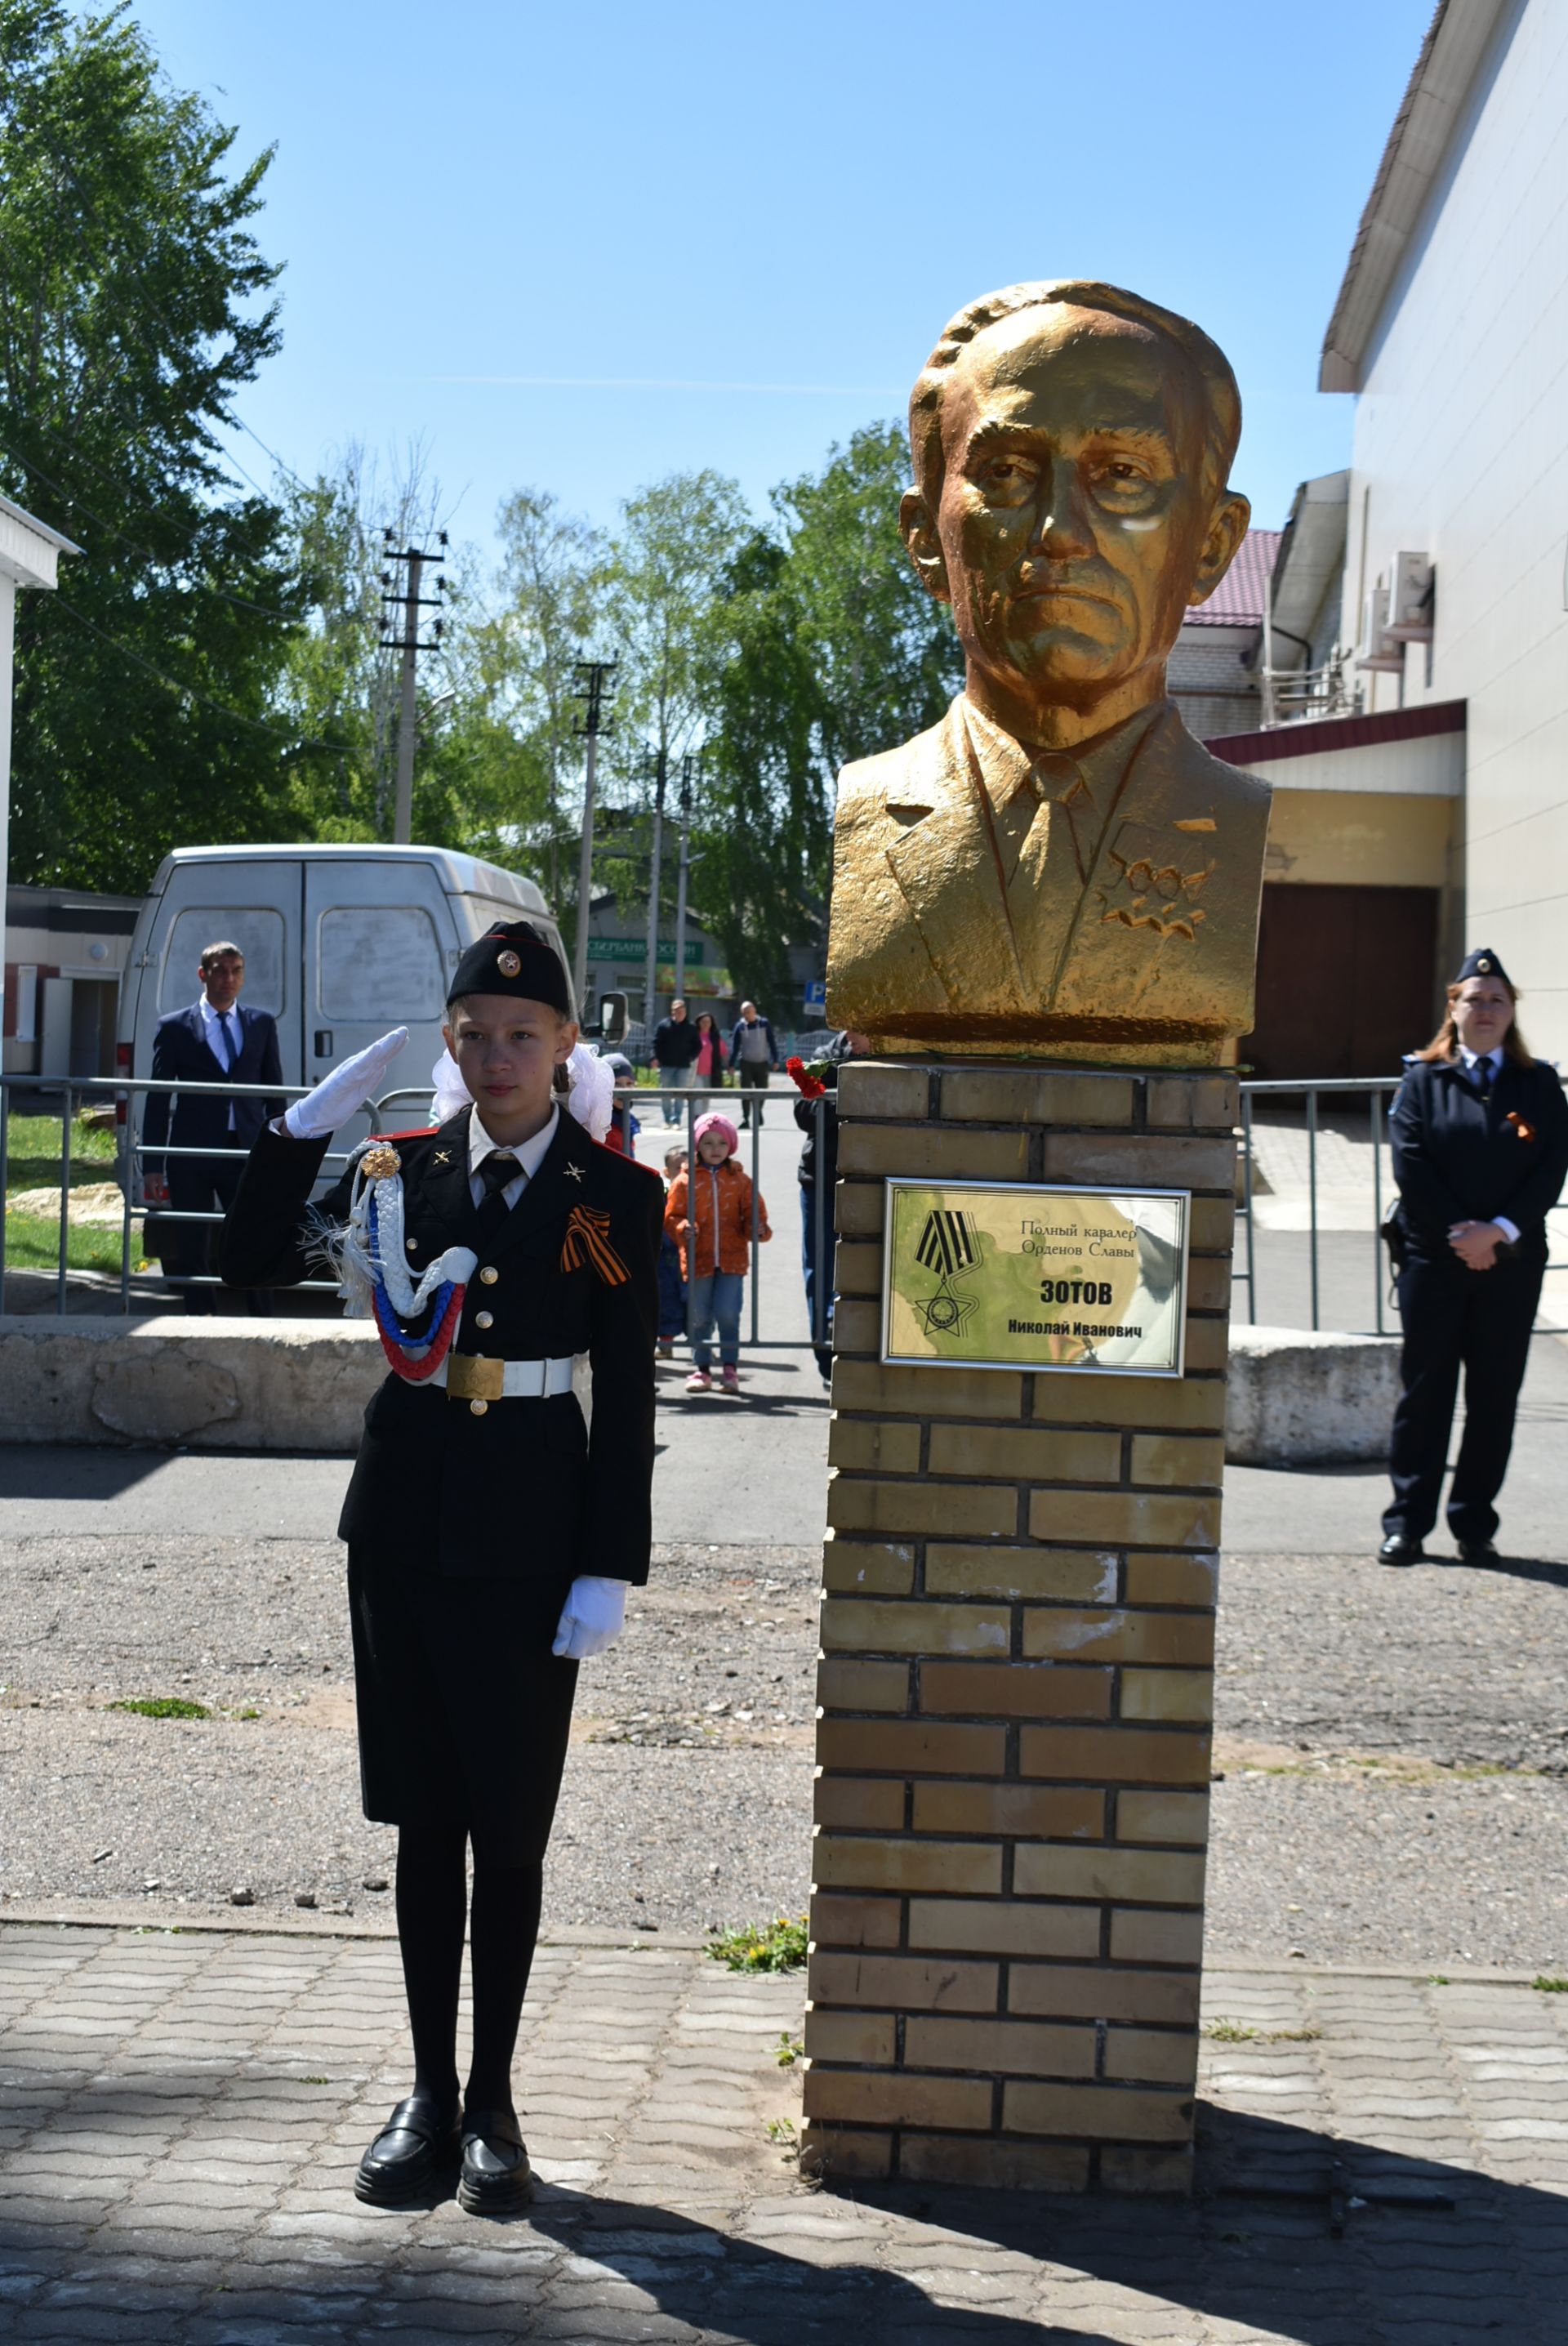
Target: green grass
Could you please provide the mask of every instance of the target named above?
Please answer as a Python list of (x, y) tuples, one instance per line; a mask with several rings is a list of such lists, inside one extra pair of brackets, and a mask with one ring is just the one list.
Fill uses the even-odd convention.
[(803, 1967), (807, 1958), (807, 1917), (778, 1919), (769, 1925), (738, 1927), (713, 1934), (705, 1952), (710, 1959), (720, 1962), (732, 1971), (756, 1973), (780, 1973)]
[[(60, 1160), (60, 1125), (58, 1117), (13, 1115), (9, 1120), (7, 1141), (7, 1187), (24, 1189), (58, 1185)], [(88, 1127), (78, 1117), (74, 1119), (72, 1136), (72, 1186), (105, 1179), (105, 1168), (113, 1165), (117, 1148), (115, 1128)]]
[[(9, 1119), (6, 1169), (7, 1195), (58, 1186), (60, 1132), (58, 1117), (15, 1115)], [(58, 1223), (51, 1217), (16, 1214), (7, 1210), (5, 1232), (5, 1267), (15, 1270), (55, 1270), (58, 1260)], [(87, 1127), (78, 1117), (73, 1125), (71, 1188), (97, 1184), (111, 1177), (116, 1153), (115, 1130)], [(118, 1227), (72, 1227), (67, 1239), (67, 1268), (118, 1277), (121, 1266), (121, 1235)], [(132, 1270), (144, 1268), (139, 1230), (132, 1230)]]
[[(5, 1260), (7, 1270), (56, 1270), (58, 1259), (58, 1225), (54, 1219), (7, 1213), (5, 1225)], [(92, 1270), (118, 1278), (121, 1268), (121, 1232), (118, 1227), (71, 1225), (67, 1239), (67, 1268), (76, 1270)], [(141, 1254), (141, 1231), (133, 1228), (131, 1262), (133, 1271), (151, 1268)]]
[(1532, 1979), (1532, 1987), (1539, 1992), (1548, 1994), (1568, 1994), (1568, 1977), (1542, 1974)]
[(110, 1703), (105, 1708), (158, 1719), (206, 1719), (211, 1717), (210, 1709), (199, 1703), (178, 1697), (123, 1698)]

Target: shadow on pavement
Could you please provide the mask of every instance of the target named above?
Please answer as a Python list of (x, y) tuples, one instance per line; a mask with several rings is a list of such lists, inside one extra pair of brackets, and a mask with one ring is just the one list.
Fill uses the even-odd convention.
[(166, 1464), (172, 1454), (168, 1447), (108, 1448), (53, 1445), (0, 1444), (0, 1499), (55, 1499), (101, 1504), (119, 1496)]
[[(799, 2336), (901, 2340), (970, 2338), (990, 2346), (1049, 2337), (1053, 2346), (1105, 2339), (1105, 2330), (1072, 2327), (1074, 2313), (1116, 2331), (1115, 2312), (1128, 2311), (1140, 2340), (1164, 2303), (1227, 2326), (1227, 2335), (1279, 2337), (1308, 2346), (1371, 2346), (1372, 2340), (1451, 2341), (1474, 2331), (1504, 2332), (1511, 2346), (1543, 2346), (1561, 2338), (1563, 2259), (1568, 2256), (1568, 2199), (1543, 2189), (1200, 2102), (1198, 2189), (1192, 2202), (848, 2185), (800, 2202), (798, 2229), (809, 2233), (813, 2208), (822, 2208), (825, 2233), (855, 2205), (939, 2229), (939, 2238), (886, 2239), (888, 2263), (918, 2262), (939, 2291), (988, 2276), (999, 2299), (1035, 2298), (1029, 2317), (932, 2301), (910, 2277), (865, 2264), (804, 2261), (735, 2239), (720, 2259), (712, 2232), (661, 2208), (551, 2192), (534, 2208), (530, 2225), (650, 2292), (666, 2318), (759, 2346)], [(1031, 2276), (984, 2255), (998, 2249), (1050, 2269)], [(685, 2259), (669, 2243), (684, 2232), (691, 2243)]]
[[(367, 2237), (341, 2151), (341, 2214), (272, 2221), (269, 2191), (206, 2192), (161, 2227), (156, 2204), (136, 2224), (113, 2212), (158, 2163), (171, 2122), (209, 2100), (210, 2076), (97, 2080), (86, 2096), (92, 2116), (69, 2110), (87, 2079), (30, 2080), (15, 2113), (46, 2164), (50, 2121), (121, 2138), (90, 2178), (77, 2157), (66, 2189), (18, 2154), (0, 2210), (0, 2308), (21, 2313), (29, 2336), (73, 2304), (103, 2307), (107, 2291), (120, 2320), (158, 2320), (160, 2341), (300, 2336), (302, 2318), (313, 2346), (420, 2323), (409, 2283), (460, 2275), (466, 2326), (486, 2328), (485, 2314), (532, 2339), (668, 2335), (673, 2322), (698, 2338), (782, 2346), (805, 2339), (1019, 2346), (1112, 2346), (1115, 2337), (1266, 2335), (1310, 2346), (1370, 2346), (1373, 2340), (1449, 2341), (1497, 2331), (1513, 2346), (1560, 2341), (1568, 2198), (1538, 2188), (1200, 2103), (1198, 2194), (1191, 2202), (871, 2187), (779, 2194), (753, 2208), (751, 2239), (654, 2203), (546, 2187), (525, 2218), (410, 2241), (408, 2211), (380, 2211)], [(645, 2334), (635, 2306), (585, 2304), (596, 2277), (650, 2299), (664, 2321)], [(671, 2149), (700, 2190), (711, 2188), (710, 2159)], [(308, 2276), (286, 2249), (309, 2226), (317, 2238)], [(567, 2252), (565, 2265), (540, 2264), (545, 2241)], [(768, 2233), (800, 2239), (801, 2254), (769, 2242)], [(211, 2259), (199, 2280), (183, 2259)]]

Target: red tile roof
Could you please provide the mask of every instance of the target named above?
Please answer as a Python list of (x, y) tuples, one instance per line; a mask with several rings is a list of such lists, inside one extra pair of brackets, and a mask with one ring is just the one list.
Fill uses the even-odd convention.
[(1210, 599), (1186, 613), (1185, 627), (1225, 626), (1235, 627), (1255, 626), (1259, 623), (1282, 531), (1254, 528), (1247, 533), (1231, 566)]
[(1335, 719), (1300, 721), (1274, 729), (1207, 738), (1204, 746), (1227, 762), (1242, 766), (1444, 734), (1467, 729), (1467, 701), (1457, 699), (1402, 709)]

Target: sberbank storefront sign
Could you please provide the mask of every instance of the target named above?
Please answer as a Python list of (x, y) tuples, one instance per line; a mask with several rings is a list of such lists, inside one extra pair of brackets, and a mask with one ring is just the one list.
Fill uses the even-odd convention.
[[(647, 964), (647, 942), (634, 938), (589, 938), (587, 956), (590, 963), (620, 962)], [(704, 957), (704, 946), (700, 942), (687, 941), (684, 957), (686, 965), (700, 964)], [(676, 941), (661, 939), (657, 944), (656, 959), (674, 964)]]

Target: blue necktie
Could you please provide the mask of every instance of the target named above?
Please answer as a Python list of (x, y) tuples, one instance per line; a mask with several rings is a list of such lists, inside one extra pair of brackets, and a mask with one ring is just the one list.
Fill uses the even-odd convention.
[(230, 1010), (219, 1014), (219, 1025), (222, 1033), (227, 1059), (227, 1072), (232, 1072), (237, 1062), (239, 1052), (238, 1038), (233, 1024), (234, 1015)]

